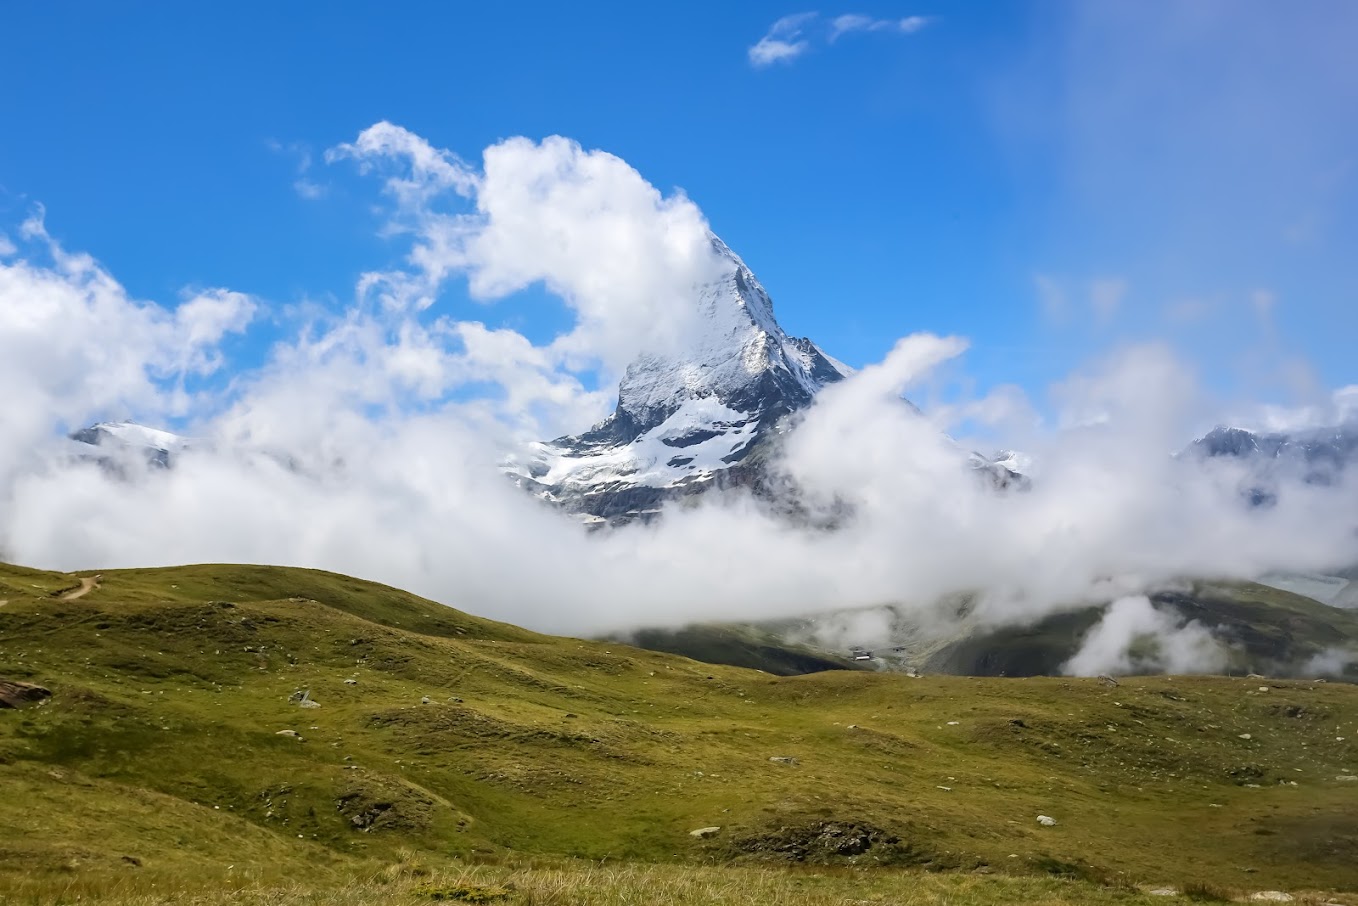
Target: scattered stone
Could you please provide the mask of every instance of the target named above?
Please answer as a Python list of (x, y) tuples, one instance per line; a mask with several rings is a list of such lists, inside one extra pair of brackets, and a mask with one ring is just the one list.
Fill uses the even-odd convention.
[(10, 708), (15, 709), (33, 705), (40, 705), (52, 696), (51, 691), (41, 686), (24, 682), (0, 680), (0, 709)]
[(292, 738), (301, 739), (302, 737), (295, 730), (285, 729), (286, 730), (277, 731), (276, 735), (284, 736)]
[(1047, 827), (1055, 826), (1057, 822), (1054, 818), (1044, 815), (1039, 815), (1036, 820), (1041, 825)]
[(770, 757), (769, 761), (773, 763), (794, 766), (800, 764), (797, 758), (789, 756), (776, 756)]
[(1146, 893), (1151, 896), (1178, 896), (1179, 894), (1178, 889), (1171, 887), (1161, 887), (1147, 890)]
[(1267, 678), (1262, 675), (1255, 673), (1247, 674), (1246, 679), (1261, 680)]
[(1112, 677), (1107, 675), (1098, 675), (1098, 681), (1102, 684), (1109, 687), (1115, 687), (1119, 685), (1118, 681)]
[(1252, 739), (1252, 735), (1249, 733), (1242, 733), (1237, 737), (1243, 740), (1248, 740)]
[(960, 722), (958, 721), (951, 721), (947, 722), (948, 727), (949, 726), (956, 726), (960, 724)]
[(1346, 774), (1340, 774), (1335, 777), (1335, 780), (1339, 782), (1358, 782), (1358, 775)]
[(1270, 691), (1270, 687), (1266, 686), (1258, 686), (1258, 692), (1262, 693), (1266, 693)]
[(348, 678), (343, 681), (347, 685), (356, 685), (358, 681), (353, 678)]
[(1026, 723), (1021, 719), (1015, 718), (1009, 720), (1009, 725), (1018, 728), (1026, 728)]
[(310, 689), (305, 690), (297, 690), (289, 696), (289, 701), (295, 703), (304, 708), (320, 708), (320, 703), (313, 701), (310, 697)]
[(432, 703), (432, 698), (425, 696), (421, 698), (421, 703), (426, 705)]
[(1279, 902), (1292, 902), (1294, 898), (1290, 894), (1279, 891), (1261, 891), (1250, 895), (1249, 900), (1254, 901)]
[(707, 839), (716, 836), (722, 828), (719, 826), (713, 826), (696, 829), (690, 832), (689, 836), (700, 839)]
[(947, 791), (952, 792), (952, 787), (940, 785), (939, 784), (936, 788), (943, 791)]

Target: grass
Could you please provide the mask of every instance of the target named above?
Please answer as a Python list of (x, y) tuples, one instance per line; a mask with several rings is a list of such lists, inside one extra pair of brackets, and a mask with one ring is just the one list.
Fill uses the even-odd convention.
[[(0, 899), (9, 902), (336, 902), (432, 902), (429, 885), (505, 887), (511, 903), (731, 902), (1139, 903), (1138, 885), (1230, 890), (1358, 890), (1358, 785), (1334, 780), (1358, 769), (1358, 689), (1344, 684), (1211, 678), (1136, 677), (1113, 689), (1085, 679), (926, 677), (840, 671), (785, 678), (606, 643), (548, 637), (479, 618), (389, 588), (320, 572), (260, 567), (203, 566), (104, 573), (100, 586), (76, 601), (56, 597), (78, 577), (0, 566), (0, 678), (40, 683), (54, 692), (45, 706), (0, 712)], [(288, 700), (302, 689), (321, 706), (310, 710)], [(712, 825), (722, 830), (704, 840), (689, 831)]]
[[(30, 906), (100, 902), (129, 906), (368, 906), (424, 906), (431, 903), (495, 903), (507, 906), (632, 906), (639, 903), (706, 904), (713, 906), (796, 903), (800, 906), (1007, 906), (1018, 903), (1052, 906), (1143, 906), (1180, 902), (1228, 902), (1248, 897), (1249, 892), (1186, 888), (1182, 896), (1168, 898), (1129, 886), (1111, 886), (1054, 877), (1018, 877), (977, 874), (927, 874), (853, 870), (793, 870), (736, 866), (612, 865), (577, 863), (500, 865), (400, 863), (322, 880), (264, 883), (240, 879), (207, 885), (179, 877), (152, 879), (127, 877), (98, 885), (73, 879), (65, 886), (28, 882), (10, 890), (8, 902)], [(1356, 902), (1341, 895), (1301, 893), (1293, 901), (1300, 906)]]

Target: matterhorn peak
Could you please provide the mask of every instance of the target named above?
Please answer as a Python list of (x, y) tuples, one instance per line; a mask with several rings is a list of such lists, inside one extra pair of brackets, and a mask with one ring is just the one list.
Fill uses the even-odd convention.
[(583, 434), (536, 444), (510, 468), (534, 492), (573, 511), (603, 519), (644, 515), (668, 499), (717, 485), (748, 483), (753, 477), (739, 465), (769, 436), (782, 418), (808, 405), (823, 387), (846, 377), (852, 370), (824, 353), (809, 339), (789, 337), (775, 319), (769, 295), (746, 264), (719, 238), (712, 236), (713, 248), (731, 263), (721, 278), (693, 289), (699, 324), (683, 350), (642, 354), (625, 369), (615, 413)]

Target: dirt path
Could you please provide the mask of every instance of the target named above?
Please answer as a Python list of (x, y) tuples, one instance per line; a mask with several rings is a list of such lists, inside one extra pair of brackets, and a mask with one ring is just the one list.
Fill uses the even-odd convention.
[(74, 600), (84, 596), (94, 589), (97, 588), (102, 577), (100, 574), (92, 577), (84, 577), (80, 578), (80, 587), (62, 594), (60, 599), (66, 601)]

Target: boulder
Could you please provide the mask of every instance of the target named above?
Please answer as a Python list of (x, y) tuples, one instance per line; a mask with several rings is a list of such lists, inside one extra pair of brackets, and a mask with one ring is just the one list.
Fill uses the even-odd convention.
[(38, 685), (16, 681), (0, 680), (0, 708), (18, 708), (40, 704), (50, 698), (52, 694), (50, 690)]
[(720, 826), (713, 826), (696, 829), (690, 832), (689, 836), (701, 839), (707, 839), (715, 836), (721, 830)]
[(1036, 820), (1041, 826), (1048, 827), (1054, 826), (1058, 823), (1054, 818), (1044, 815), (1039, 815)]

